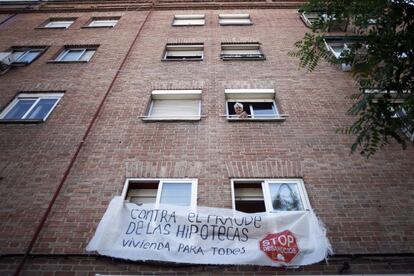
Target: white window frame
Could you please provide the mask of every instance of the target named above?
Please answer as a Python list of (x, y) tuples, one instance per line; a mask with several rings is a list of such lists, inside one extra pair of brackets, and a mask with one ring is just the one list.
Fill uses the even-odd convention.
[[(16, 52), (24, 52), (19, 57), (14, 60), (12, 64), (16, 65), (23, 64), (30, 64), (36, 60), (39, 57), (46, 51), (47, 47), (43, 47), (39, 46), (40, 47), (12, 47), (11, 50), (11, 54), (14, 55), (15, 55)], [(32, 52), (37, 52), (38, 54), (29, 62), (25, 61), (21, 61), (25, 56), (31, 53)]]
[[(176, 27), (195, 26), (204, 26), (205, 24), (205, 15), (203, 14), (196, 14), (192, 15), (174, 15), (173, 19), (172, 26)], [(200, 23), (198, 22), (194, 22), (194, 21), (202, 20), (202, 22)], [(180, 21), (184, 23), (186, 24), (179, 24)]]
[(231, 180), (232, 205), (232, 210), (236, 211), (235, 183), (261, 183), (264, 200), (266, 211), (267, 213), (284, 212), (296, 212), (294, 211), (283, 211), (273, 210), (269, 185), (271, 183), (286, 183), (297, 184), (298, 190), (303, 207), (303, 210), (299, 211), (307, 211), (312, 210), (306, 189), (304, 184), (303, 179), (297, 178), (272, 178), (268, 179), (264, 178), (265, 179), (245, 178), (236, 178)]
[[(49, 116), (53, 111), (54, 110), (61, 99), (63, 97), (64, 93), (19, 93), (13, 100), (0, 114), (0, 120), (13, 121), (46, 121)], [(35, 119), (37, 120), (30, 119), (26, 119), (26, 118), (41, 99), (56, 99), (55, 103), (43, 119)], [(30, 108), (27, 111), (22, 117), (21, 119), (4, 119), (4, 118), (13, 108), (21, 99), (34, 99), (37, 98)]]
[[(69, 19), (63, 18), (50, 18), (43, 26), (42, 28), (55, 29), (66, 29), (70, 27), (75, 21), (77, 19), (67, 18)], [(55, 23), (57, 22), (61, 24), (69, 24), (66, 26), (53, 26), (53, 23), (57, 24)]]
[[(254, 120), (261, 121), (283, 121), (288, 116), (285, 114), (281, 114), (276, 102), (275, 97), (275, 89), (225, 89), (226, 107), (226, 114), (227, 120), (232, 121)], [(240, 118), (231, 116), (229, 112), (229, 102), (249, 102), (253, 103), (262, 102), (269, 102), (273, 103), (273, 109), (275, 112), (275, 117), (264, 117), (260, 116), (256, 117), (254, 115), (254, 111), (251, 105), (249, 105), (250, 117), (248, 118)], [(243, 107), (246, 109), (248, 107)]]
[[(222, 26), (242, 26), (251, 25), (253, 24), (251, 19), (250, 14), (219, 14), (218, 19), (219, 17), (219, 25)], [(240, 23), (231, 22), (231, 20), (238, 20), (239, 18), (239, 20), (248, 19), (248, 22), (238, 22)]]
[[(164, 53), (163, 56), (162, 61), (202, 61), (204, 58), (204, 43), (181, 43), (183, 44), (175, 43), (167, 43), (165, 47)], [(185, 51), (201, 51), (201, 57), (190, 56), (177, 59), (171, 58), (167, 58), (169, 52), (174, 52)], [(175, 50), (171, 48), (176, 48)]]
[[(119, 21), (120, 18), (118, 17), (107, 17), (109, 18), (101, 17), (93, 17), (88, 23), (85, 27), (90, 28), (112, 28), (116, 26)], [(107, 23), (106, 25), (96, 26), (90, 25), (93, 24), (95, 22), (102, 22)]]
[[(97, 47), (65, 47), (59, 54), (55, 59), (54, 62), (89, 62), (95, 54), (97, 50)], [(80, 51), (78, 50), (82, 50), (76, 60), (67, 60), (69, 61), (62, 60), (66, 55), (70, 53), (70, 51)], [(94, 52), (92, 56), (87, 60), (80, 60), (87, 51), (91, 51), (92, 49)]]
[(127, 196), (129, 189), (129, 185), (131, 182), (138, 183), (154, 182), (158, 181), (157, 194), (155, 204), (155, 208), (158, 209), (160, 204), (162, 189), (164, 184), (169, 183), (186, 183), (191, 184), (191, 202), (190, 206), (188, 206), (191, 210), (195, 210), (197, 207), (197, 199), (198, 179), (194, 178), (126, 178), (121, 196), (127, 202)]
[[(162, 121), (175, 120), (173, 121), (182, 120), (201, 120), (201, 112), (202, 90), (153, 90), (151, 94), (151, 100), (147, 115), (143, 117), (143, 120), (151, 120), (155, 121), (158, 120)], [(194, 116), (167, 116), (169, 117), (161, 116), (162, 117), (155, 116), (151, 116), (154, 104), (154, 100), (193, 100), (198, 101), (198, 114)]]
[(317, 12), (300, 12), (299, 15), (302, 20), (307, 27), (311, 28), (313, 26), (312, 19), (319, 18), (321, 15), (323, 18), (323, 14), (321, 14)]

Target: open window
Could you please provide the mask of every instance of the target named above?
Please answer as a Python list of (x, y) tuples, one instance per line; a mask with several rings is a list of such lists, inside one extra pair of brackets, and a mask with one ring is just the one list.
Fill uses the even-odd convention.
[(247, 213), (266, 212), (289, 211), (300, 211), (309, 210), (310, 206), (307, 194), (302, 179), (235, 179), (231, 181), (232, 189), (233, 209), (239, 211)]
[(252, 22), (249, 14), (219, 14), (219, 23), (221, 26), (240, 25), (252, 25)]
[(7, 122), (42, 122), (46, 120), (58, 103), (63, 95), (63, 93), (19, 93), (15, 98), (0, 114), (0, 121)]
[(178, 44), (172, 43), (168, 43), (166, 46), (165, 51), (163, 56), (163, 60), (165, 61), (176, 60), (174, 61), (193, 60), (203, 60), (204, 47), (203, 43), (182, 43)]
[(7, 52), (11, 52), (11, 56), (10, 57), (12, 62), (11, 65), (16, 66), (24, 66), (29, 64), (36, 60), (39, 57), (46, 51), (47, 47), (48, 46), (13, 46), (15, 47), (11, 47), (11, 49)]
[(403, 125), (401, 131), (410, 139), (408, 140), (414, 141), (414, 122), (410, 120), (406, 111), (403, 107), (403, 104), (407, 99), (410, 95), (411, 92), (409, 90), (405, 90), (399, 93), (395, 90), (375, 89), (366, 88), (362, 91), (367, 95), (371, 97), (370, 102), (373, 104), (377, 104), (381, 101), (386, 101), (387, 103), (388, 110), (392, 116), (391, 118), (401, 121)]
[(193, 208), (197, 205), (197, 179), (127, 179), (123, 191), (123, 198), (128, 201), (139, 205), (142, 204), (151, 203), (155, 204), (155, 208), (158, 208), (160, 204), (166, 204), (182, 206), (187, 206)]
[(244, 43), (221, 43), (221, 51), (220, 58), (223, 60), (265, 60), (265, 57), (260, 48), (260, 43), (256, 42), (248, 42)]
[(144, 120), (201, 120), (201, 100), (202, 90), (153, 90), (151, 96), (151, 101), (148, 112), (148, 115), (144, 117)]
[(275, 99), (275, 91), (272, 89), (225, 89), (226, 107), (226, 115), (228, 120), (284, 120), (286, 115), (280, 113), (277, 107)]
[(64, 63), (75, 62), (89, 62), (95, 53), (97, 49), (98, 45), (88, 45), (84, 46), (80, 45), (72, 46), (68, 45), (70, 46), (65, 46), (63, 50), (59, 53), (53, 61), (54, 62), (60, 62)]
[(205, 23), (205, 15), (197, 15), (193, 14), (195, 15), (176, 15), (174, 16), (172, 26), (203, 26)]
[(318, 21), (322, 14), (318, 12), (309, 12), (299, 11), (299, 16), (303, 22), (308, 28), (312, 28), (314, 22)]
[[(343, 36), (326, 36), (323, 38), (327, 51), (328, 51), (337, 59), (341, 58), (346, 51), (349, 51), (351, 46), (356, 43), (361, 41), (361, 37), (355, 36), (351, 36), (347, 37)], [(352, 67), (350, 64), (347, 64), (343, 63), (340, 68), (344, 71), (350, 71)]]

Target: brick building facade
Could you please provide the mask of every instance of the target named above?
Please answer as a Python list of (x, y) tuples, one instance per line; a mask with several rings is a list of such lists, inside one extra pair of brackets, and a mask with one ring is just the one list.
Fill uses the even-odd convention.
[[(164, 275), (189, 274), (311, 274), (414, 273), (414, 221), (413, 217), (414, 149), (411, 143), (404, 152), (394, 143), (369, 159), (349, 152), (353, 138), (335, 132), (337, 128), (352, 122), (353, 118), (344, 114), (352, 102), (349, 97), (357, 91), (350, 73), (343, 72), (336, 67), (323, 62), (313, 74), (298, 69), (298, 61), (286, 55), (307, 30), (297, 13), (298, 1), (158, 1), (53, 1), (3, 2), (0, 6), (0, 52), (43, 46), (43, 51), (31, 63), (13, 67), (0, 76), (0, 109), (4, 114), (0, 124), (0, 274), (11, 275), (20, 267), (23, 275), (160, 274)], [(326, 226), (334, 252), (327, 262), (291, 269), (248, 266), (225, 266), (130, 262), (87, 253), (85, 249), (111, 199), (122, 192), (125, 180), (130, 178), (139, 179), (186, 178), (197, 179), (197, 206), (232, 208), (231, 179), (302, 179), (306, 189), (311, 207)], [(287, 115), (276, 120), (229, 120), (226, 116), (226, 89), (274, 90), (273, 98), (279, 113)], [(197, 120), (146, 120), (154, 90), (201, 90), (201, 117)], [(4, 120), (5, 111), (19, 93), (64, 93), (45, 122)], [(221, 60), (222, 43), (257, 43), (266, 59), (258, 60)], [(164, 61), (166, 44), (170, 44), (203, 44), (203, 59), (197, 60)], [(219, 24), (219, 14), (249, 14), (252, 25), (224, 26)], [(95, 53), (88, 61), (65, 62), (61, 51), (92, 48)], [(174, 15), (204, 15), (205, 24), (201, 26), (172, 26)], [(106, 17), (118, 20), (113, 28), (86, 28), (91, 20)], [(74, 20), (67, 28), (46, 28), (47, 23), (60, 19)]]

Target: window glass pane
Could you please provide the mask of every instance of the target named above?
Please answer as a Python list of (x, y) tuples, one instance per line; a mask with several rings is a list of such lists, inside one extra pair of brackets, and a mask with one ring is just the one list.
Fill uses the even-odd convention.
[(12, 57), (13, 61), (17, 61), (25, 52), (26, 51), (22, 51), (16, 50), (18, 51), (13, 51), (12, 53)]
[(19, 62), (24, 62), (31, 63), (40, 53), (40, 51), (35, 50), (31, 50), (27, 52), (25, 52), (27, 53), (19, 57), (20, 58), (16, 61)]
[(11, 110), (7, 113), (3, 119), (22, 119), (23, 115), (27, 112), (34, 103), (37, 100), (35, 99), (19, 99), (18, 101)]
[(251, 22), (249, 18), (233, 18), (229, 19), (220, 19), (219, 22), (222, 25), (244, 25), (251, 24)]
[(183, 50), (169, 50), (168, 52), (167, 50), (166, 57), (168, 59), (174, 59), (191, 58), (202, 58), (202, 51), (192, 50), (187, 51)]
[(95, 52), (95, 50), (86, 50), (85, 52), (80, 59), (82, 61), (89, 61), (91, 59)]
[(269, 187), (271, 196), (271, 202), (274, 210), (287, 211), (304, 210), (303, 205), (301, 200), (299, 191), (296, 183), (269, 183)]
[(66, 50), (65, 52), (60, 59), (60, 61), (78, 61), (80, 57), (84, 50), (82, 49), (69, 49), (71, 50)]
[(273, 103), (269, 102), (266, 102), (262, 103), (251, 103), (251, 104), (253, 108), (254, 117), (275, 117), (276, 115), (275, 109)]
[(115, 26), (117, 22), (117, 20), (94, 20), (88, 25), (91, 27), (111, 27)]
[(37, 119), (39, 120), (44, 119), (53, 107), (57, 100), (58, 99), (41, 99), (36, 105), (30, 112), (27, 117), (27, 119)]
[(190, 183), (164, 183), (163, 186), (161, 193), (160, 203), (163, 204), (170, 204), (184, 206), (190, 206), (191, 204), (191, 192), (192, 184)]
[(52, 21), (48, 23), (44, 26), (46, 27), (51, 28), (66, 28), (70, 26), (73, 22), (74, 21)]

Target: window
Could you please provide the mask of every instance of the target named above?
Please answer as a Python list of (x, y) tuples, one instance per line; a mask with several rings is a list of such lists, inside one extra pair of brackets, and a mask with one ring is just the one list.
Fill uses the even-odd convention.
[(203, 50), (204, 48), (203, 43), (189, 44), (173, 44), (171, 43), (166, 45), (165, 52), (163, 60), (202, 60), (203, 58)]
[(45, 121), (50, 114), (56, 106), (60, 99), (63, 95), (63, 93), (20, 93), (0, 114), (0, 120), (7, 121)]
[(252, 25), (251, 19), (249, 14), (219, 14), (219, 24), (223, 26), (226, 25)]
[(300, 12), (299, 15), (301, 19), (307, 27), (311, 28), (315, 21), (316, 23), (317, 19), (318, 21), (320, 16), (324, 17), (323, 16), (323, 15), (317, 12)]
[(261, 52), (259, 43), (255, 42), (256, 43), (221, 43), (221, 51), (220, 58), (223, 60), (232, 60), (236, 59), (245, 60), (265, 60), (265, 55)]
[[(361, 40), (361, 38), (359, 37), (352, 37), (332, 36), (330, 37), (324, 37), (324, 40), (326, 48), (335, 58), (339, 59), (345, 51), (349, 50), (351, 46)], [(343, 71), (350, 71), (351, 69), (351, 65), (349, 64), (342, 64), (341, 66)]]
[(159, 204), (166, 204), (182, 206), (196, 207), (197, 203), (197, 179), (127, 179), (123, 192), (123, 198), (133, 203), (140, 204), (144, 204), (151, 203), (155, 204), (155, 208), (159, 208)]
[(115, 27), (119, 20), (119, 17), (93, 17), (85, 27), (90, 28), (110, 28)]
[(307, 194), (302, 179), (236, 179), (231, 181), (232, 189), (232, 193), (233, 209), (239, 211), (248, 213), (265, 212), (288, 211), (298, 211), (309, 210), (310, 206)]
[(54, 61), (59, 62), (88, 62), (92, 57), (96, 51), (97, 47), (98, 46), (91, 46), (85, 47), (79, 46), (73, 47), (69, 46), (65, 46), (65, 47), (61, 52), (56, 58)]
[(201, 26), (205, 24), (205, 15), (175, 15), (173, 21), (172, 25), (175, 26)]
[[(412, 141), (414, 141), (414, 127), (413, 129), (414, 121), (410, 120), (406, 111), (403, 106), (404, 103), (410, 95), (411, 92), (409, 90), (405, 90), (399, 93), (395, 90), (373, 89), (366, 88), (362, 90), (365, 94), (372, 97), (370, 101), (374, 104), (378, 104), (380, 100), (390, 103), (387, 107), (391, 115), (391, 118), (401, 120), (402, 124), (402, 132)], [(382, 113), (383, 117), (385, 115)]]
[(31, 63), (40, 56), (40, 55), (44, 53), (47, 48), (48, 47), (42, 46), (35, 46), (31, 47), (12, 47), (11, 50), (12, 57), (11, 55), (12, 64), (15, 65), (26, 65)]
[(40, 28), (50, 28), (61, 29), (65, 29), (69, 27), (76, 19), (77, 18), (51, 18), (46, 21), (46, 22), (42, 24)]
[(153, 90), (151, 96), (152, 100), (149, 108), (148, 115), (143, 118), (146, 120), (200, 120), (201, 116), (201, 98), (202, 90)]
[[(275, 93), (273, 89), (225, 89), (226, 105), (226, 115), (229, 120), (283, 120), (286, 115), (280, 114), (275, 102)], [(241, 107), (240, 111), (236, 110)]]

